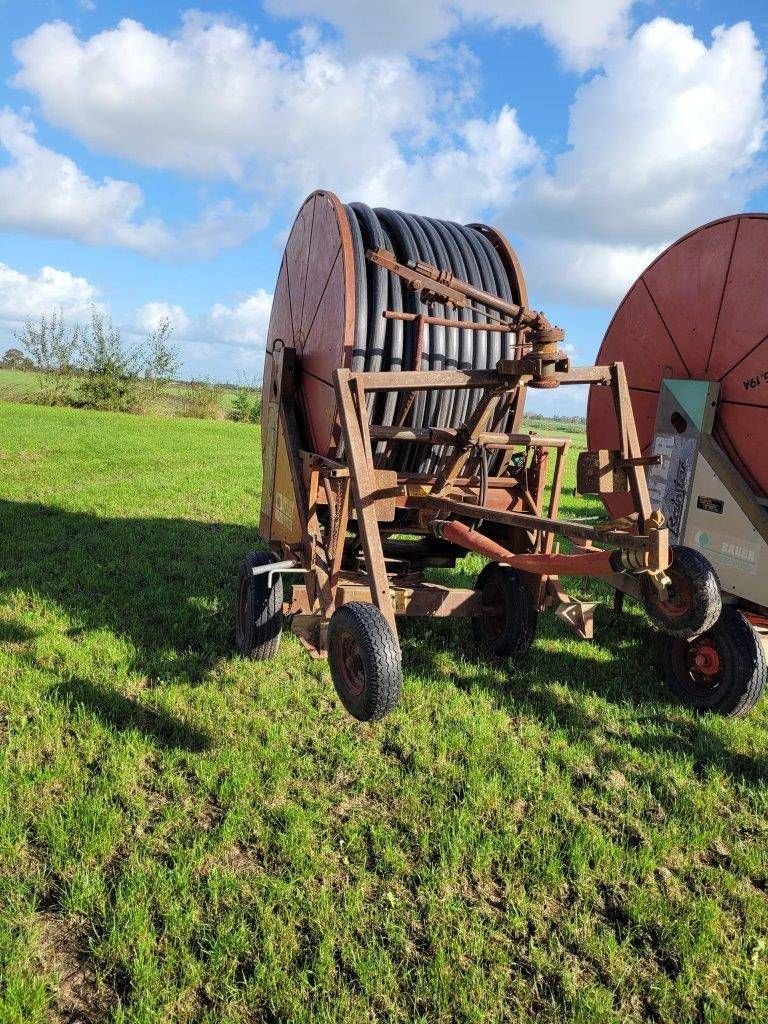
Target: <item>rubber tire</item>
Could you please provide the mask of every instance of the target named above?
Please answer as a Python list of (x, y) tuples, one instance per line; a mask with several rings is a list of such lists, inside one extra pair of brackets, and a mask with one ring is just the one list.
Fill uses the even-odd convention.
[(768, 668), (765, 651), (760, 636), (738, 610), (732, 606), (725, 606), (717, 624), (696, 640), (712, 640), (724, 662), (723, 674), (719, 685), (708, 694), (696, 695), (689, 692), (680, 676), (680, 660), (692, 644), (677, 637), (664, 636), (661, 655), (663, 677), (673, 694), (683, 703), (696, 709), (716, 712), (729, 717), (743, 717), (756, 705), (768, 681)]
[[(402, 664), (399, 644), (384, 616), (375, 605), (362, 602), (351, 602), (338, 608), (331, 617), (328, 629), (328, 660), (336, 692), (345, 708), (354, 718), (364, 722), (379, 720), (392, 711), (398, 704), (402, 690)], [(346, 671), (341, 661), (342, 643), (354, 643), (354, 653), (359, 656), (363, 679), (361, 692), (356, 693), (347, 685)]]
[(668, 615), (659, 601), (656, 589), (647, 577), (643, 582), (643, 605), (650, 620), (667, 634), (685, 639), (691, 639), (712, 628), (719, 619), (722, 609), (722, 603), (719, 580), (715, 571), (708, 560), (698, 552), (686, 546), (671, 546), (672, 561), (668, 572), (674, 583), (676, 576), (682, 577), (691, 592), (692, 600), (688, 611), (681, 615)]
[(241, 564), (238, 580), (235, 635), (237, 649), (242, 655), (257, 660), (268, 660), (274, 658), (278, 651), (282, 630), (283, 586), (281, 574), (274, 574), (271, 587), (267, 582), (267, 573), (254, 575), (252, 569), (274, 562), (275, 558), (268, 552), (254, 552), (247, 555)]
[(529, 650), (534, 640), (538, 619), (538, 613), (523, 573), (513, 567), (491, 562), (484, 567), (476, 580), (475, 589), (481, 593), (486, 587), (492, 587), (499, 592), (503, 605), (503, 625), (497, 636), (489, 637), (483, 627), (481, 615), (474, 616), (472, 622), (475, 639), (486, 647), (494, 657), (501, 658), (521, 656)]

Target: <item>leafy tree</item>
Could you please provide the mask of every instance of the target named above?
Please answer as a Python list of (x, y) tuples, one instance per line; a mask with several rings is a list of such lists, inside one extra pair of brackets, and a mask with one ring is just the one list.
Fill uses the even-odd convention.
[(243, 373), (243, 379), (235, 394), (229, 414), (229, 418), (238, 422), (259, 422), (261, 413), (261, 389), (255, 378), (250, 383)]
[(14, 347), (7, 349), (0, 362), (0, 369), (19, 370), (25, 371), (34, 369), (34, 365), (31, 359), (25, 355), (20, 349)]
[(230, 414), (230, 418), (238, 422), (257, 422), (259, 418), (261, 405), (258, 393), (254, 394), (252, 390), (246, 387), (239, 387), (233, 400)]
[(179, 366), (179, 358), (178, 349), (168, 343), (173, 330), (172, 321), (166, 317), (161, 319), (156, 328), (149, 333), (143, 353), (143, 372), (147, 394), (150, 399), (157, 399), (171, 380), (178, 374)]
[(63, 310), (54, 310), (48, 317), (42, 315), (39, 324), (27, 319), (23, 331), (14, 335), (38, 371), (42, 396), (48, 404), (62, 404), (69, 396), (70, 380), (82, 339), (82, 330), (79, 325), (68, 326), (64, 321)]
[(139, 377), (142, 367), (142, 355), (139, 350), (126, 348), (123, 344), (119, 330), (108, 316), (92, 305), (91, 310), (91, 323), (81, 336), (78, 365), (79, 376), (76, 403), (88, 408), (117, 411), (130, 411), (136, 408), (139, 400)]

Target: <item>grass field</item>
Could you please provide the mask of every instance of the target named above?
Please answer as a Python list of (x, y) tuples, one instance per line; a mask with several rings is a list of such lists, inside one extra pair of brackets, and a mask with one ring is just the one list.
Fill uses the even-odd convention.
[[(742, 722), (698, 717), (669, 702), (658, 679), (655, 636), (638, 609), (598, 614), (596, 643), (576, 642), (551, 617), (543, 618), (533, 652), (517, 665), (491, 666), (474, 651), (466, 622), (411, 621), (402, 628), (406, 686), (401, 707), (381, 725), (361, 727), (342, 712), (323, 662), (312, 662), (290, 635), (273, 664), (243, 662), (232, 651), (233, 586), (240, 557), (255, 544), (259, 502), (258, 428), (236, 424), (115, 415), (0, 404), (0, 1019), (3, 1024), (46, 1022), (281, 1024), (285, 1022), (719, 1022), (768, 1020), (768, 720), (764, 707)], [(468, 561), (454, 575), (462, 582), (479, 567)], [(584, 513), (584, 505), (566, 494), (566, 511)]]
[(23, 395), (30, 394), (39, 388), (39, 381), (37, 373), (17, 370), (0, 369), (0, 394), (4, 395), (11, 396), (15, 393)]
[[(34, 401), (35, 394), (40, 391), (40, 378), (36, 372), (0, 369), (0, 401)], [(181, 383), (172, 383), (163, 391), (166, 398), (160, 411), (172, 415), (181, 413), (181, 402), (189, 392), (189, 384)], [(228, 385), (221, 385), (218, 397), (221, 418), (224, 418), (232, 409), (237, 389)], [(75, 390), (76, 378), (72, 377), (72, 389)]]

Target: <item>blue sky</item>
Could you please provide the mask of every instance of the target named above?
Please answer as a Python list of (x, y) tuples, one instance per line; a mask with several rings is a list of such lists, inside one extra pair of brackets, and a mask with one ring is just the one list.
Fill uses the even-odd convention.
[[(111, 0), (0, 0), (0, 349), (25, 319), (59, 305), (75, 320), (96, 301), (136, 340), (164, 313), (171, 316), (187, 374), (218, 379), (259, 378), (272, 289), (286, 232), (304, 194), (316, 187), (332, 188), (343, 198), (461, 219), (484, 219), (504, 228), (521, 253), (534, 302), (566, 328), (576, 362), (591, 363), (613, 310), (630, 283), (661, 248), (698, 223), (741, 209), (766, 209), (764, 95), (768, 8), (756, 0), (421, 0), (376, 5), (347, 0), (292, 0), (184, 6)], [(537, 399), (576, 412), (584, 396), (558, 394)]]

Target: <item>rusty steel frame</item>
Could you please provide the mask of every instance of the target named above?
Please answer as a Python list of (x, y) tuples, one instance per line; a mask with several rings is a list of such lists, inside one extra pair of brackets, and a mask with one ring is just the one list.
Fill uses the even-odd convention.
[[(610, 529), (560, 520), (557, 515), (570, 439), (488, 431), (485, 427), (499, 399), (519, 386), (519, 381), (502, 372), (483, 371), (486, 385), (476, 413), (464, 430), (391, 428), (368, 424), (367, 392), (381, 389), (408, 390), (413, 383), (411, 374), (386, 375), (338, 369), (334, 378), (345, 453), (343, 461), (298, 449), (294, 456), (309, 484), (306, 493), (306, 539), (299, 556), (307, 571), (305, 583), (294, 586), (293, 599), (285, 607), (301, 640), (316, 653), (323, 650), (328, 619), (339, 606), (351, 600), (369, 600), (379, 608), (396, 637), (398, 615), (475, 615), (479, 608), (474, 590), (455, 589), (397, 576), (387, 565), (382, 538), (388, 534), (376, 512), (383, 495), (374, 461), (372, 441), (446, 445), (446, 452), (435, 476), (428, 478), (415, 474), (397, 474), (397, 494), (403, 507), (418, 511), (422, 531), (514, 566), (538, 579), (537, 604), (553, 610), (579, 636), (592, 637), (592, 603), (573, 601), (560, 587), (559, 574), (596, 577), (634, 595), (639, 592), (638, 576), (617, 570), (605, 545), (634, 557), (633, 567), (641, 570), (665, 570), (669, 559), (665, 528), (654, 524), (641, 464), (636, 467), (637, 516)], [(503, 511), (468, 500), (467, 491), (474, 479), (461, 475), (468, 452), (479, 444), (496, 450), (509, 448), (552, 449), (556, 456), (546, 516), (541, 513), (540, 504), (528, 495), (529, 511)], [(500, 524), (538, 536), (540, 550), (528, 554), (511, 552), (461, 521), (460, 517)], [(607, 385), (614, 388), (623, 436), (622, 454), (631, 460), (635, 447), (630, 413), (620, 387), (622, 371), (610, 366), (603, 375)], [(341, 568), (348, 525), (354, 510), (366, 571), (355, 573)], [(326, 481), (339, 485), (333, 512), (339, 516), (334, 537), (322, 536), (318, 512)], [(426, 388), (437, 375), (437, 386), (475, 387), (478, 374), (450, 371), (446, 375), (421, 370), (417, 384)], [(503, 489), (515, 484), (514, 477), (492, 477), (488, 484)], [(554, 542), (557, 535), (573, 543), (572, 552), (561, 555)], [(647, 532), (640, 532), (640, 522), (650, 524)], [(582, 372), (576, 369), (572, 377), (579, 381)]]
[[(385, 316), (417, 320), (417, 349), (421, 347), (425, 324), (525, 332), (515, 359), (499, 361), (495, 369), (396, 372), (338, 369), (332, 374), (344, 455), (334, 459), (301, 448), (296, 417), (294, 352), (287, 349), (274, 351), (273, 393), (268, 396), (266, 426), (275, 447), (280, 430), (286, 446), (301, 535), (300, 543), (272, 542), (272, 550), (297, 559), (306, 575), (284, 608), (303, 643), (316, 654), (324, 650), (328, 622), (335, 609), (349, 601), (370, 601), (379, 609), (397, 638), (396, 615), (477, 615), (479, 607), (476, 591), (428, 584), (417, 570), (391, 568), (385, 553), (385, 538), (396, 532), (446, 542), (452, 552), (464, 548), (517, 567), (533, 580), (533, 596), (539, 608), (549, 607), (580, 636), (591, 637), (593, 603), (573, 601), (560, 586), (559, 573), (607, 579), (619, 592), (639, 593), (639, 573), (649, 573), (662, 583), (670, 560), (666, 529), (651, 505), (623, 364), (573, 369), (557, 345), (563, 334), (541, 314), (499, 299), (422, 263), (409, 268), (394, 263), (391, 255), (379, 249), (367, 257), (423, 288), (422, 299), (459, 306), (474, 298), (510, 319), (505, 323), (476, 325), (443, 317), (386, 311)], [(611, 389), (620, 441), (619, 460), (627, 472), (635, 514), (613, 523), (594, 526), (557, 519), (570, 439), (537, 437), (519, 432), (526, 388), (595, 383)], [(477, 389), (481, 396), (463, 428), (407, 428), (403, 412), (392, 428), (369, 423), (370, 395), (380, 391), (406, 392), (404, 413), (417, 390)], [(430, 444), (443, 449), (431, 476), (392, 472), (376, 466), (375, 443)], [(471, 455), (484, 448), (505, 454), (498, 475), (485, 480), (485, 501), (476, 499), (477, 474), (465, 471)], [(351, 517), (355, 518), (365, 571), (352, 570), (344, 561)], [(515, 400), (514, 430), (506, 433), (489, 429), (500, 402)], [(478, 520), (523, 540), (519, 550), (511, 550), (479, 531)], [(526, 454), (525, 469), (516, 476), (508, 471), (511, 452), (522, 447)], [(542, 510), (549, 451), (556, 453), (546, 516)], [(489, 496), (500, 491), (509, 495), (508, 508), (493, 507)], [(411, 518), (404, 526), (390, 526), (398, 509), (410, 510)], [(560, 553), (557, 536), (571, 542), (571, 553)], [(534, 473), (533, 495), (528, 489), (528, 468)], [(330, 526), (322, 524), (323, 505), (330, 516)], [(511, 508), (513, 491), (519, 498), (517, 509)]]

